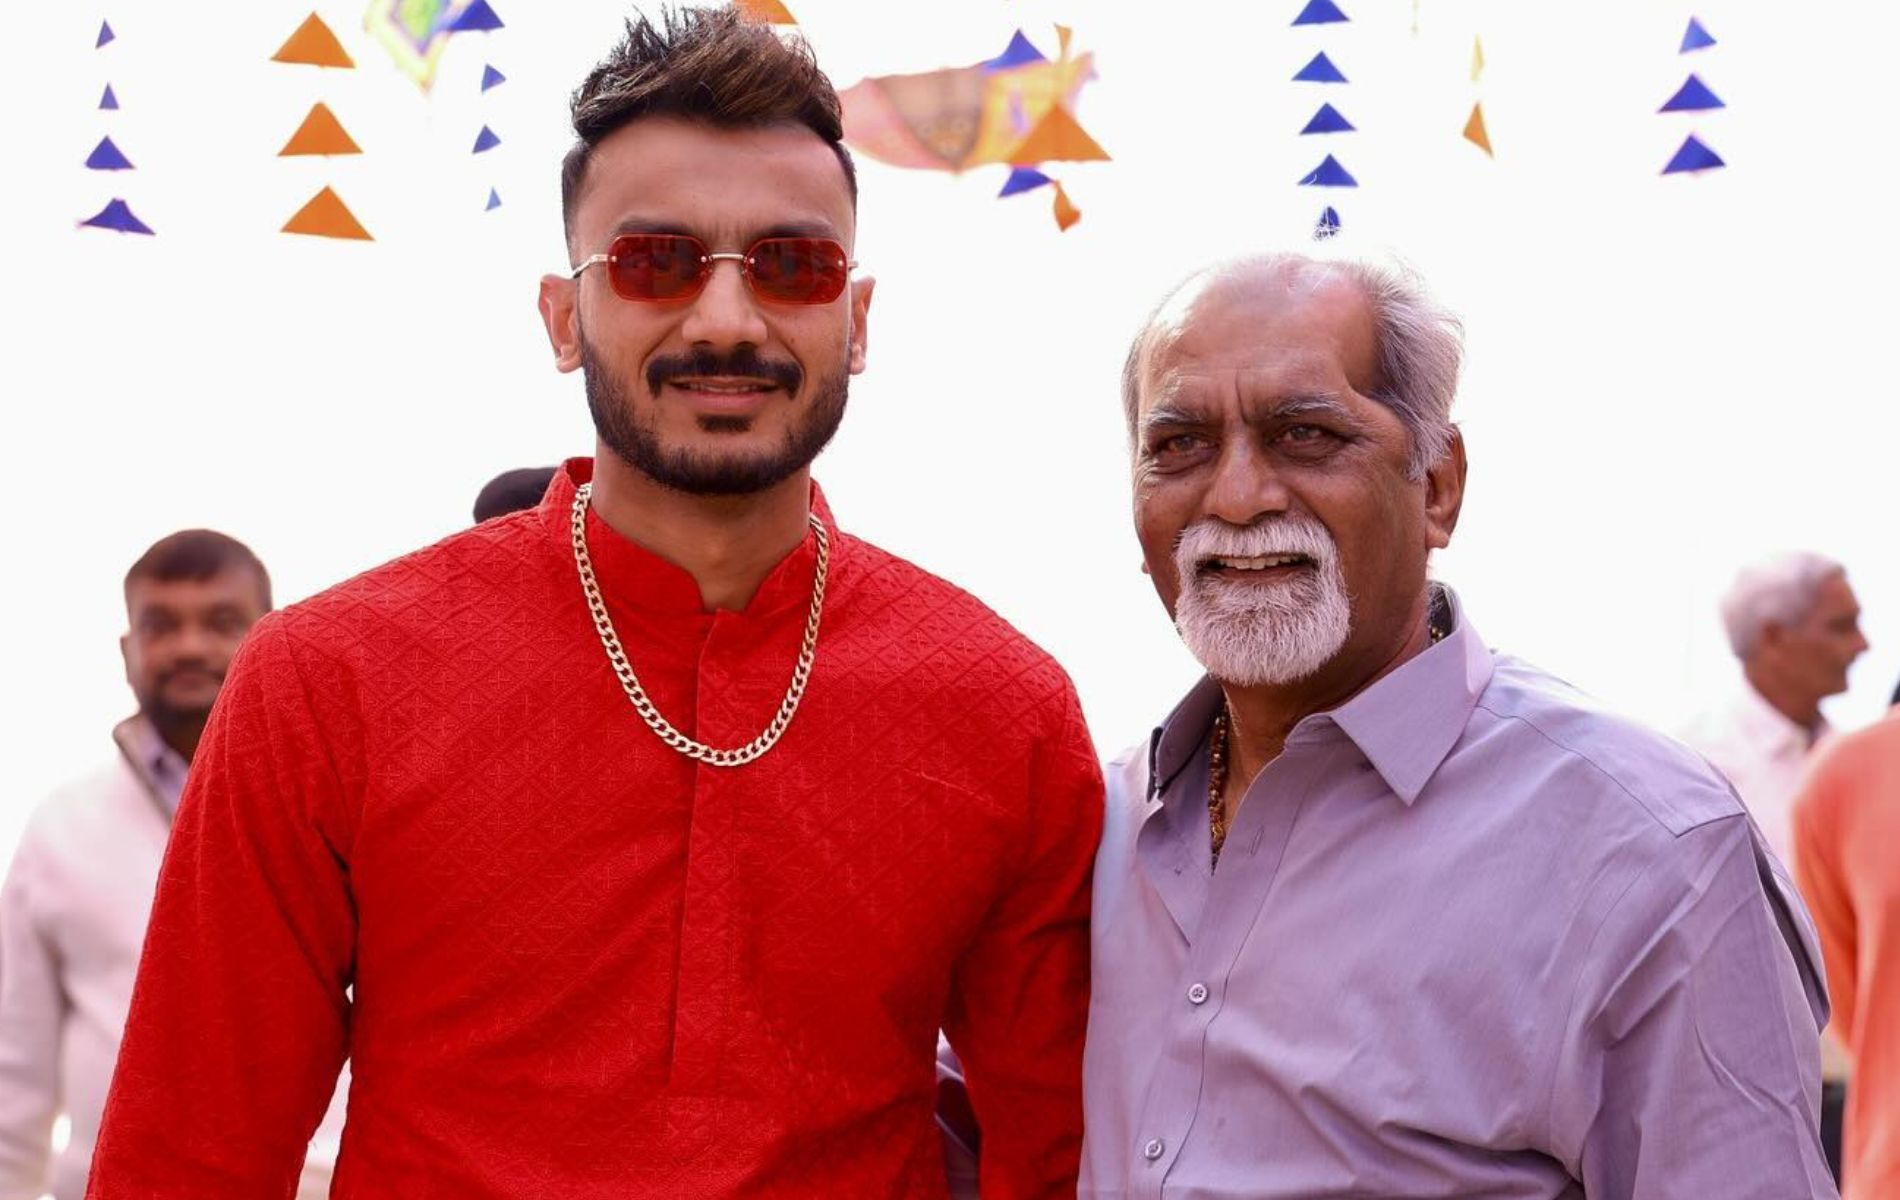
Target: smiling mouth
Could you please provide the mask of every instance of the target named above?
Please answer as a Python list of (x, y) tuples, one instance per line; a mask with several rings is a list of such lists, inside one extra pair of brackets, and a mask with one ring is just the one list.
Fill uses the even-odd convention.
[(1313, 559), (1303, 554), (1279, 554), (1247, 556), (1211, 556), (1200, 561), (1197, 568), (1200, 573), (1231, 577), (1245, 576), (1258, 577), (1270, 577), (1317, 566)]
[(750, 378), (723, 378), (675, 377), (664, 382), (666, 387), (714, 396), (743, 396), (761, 394), (779, 390), (779, 385), (769, 380)]

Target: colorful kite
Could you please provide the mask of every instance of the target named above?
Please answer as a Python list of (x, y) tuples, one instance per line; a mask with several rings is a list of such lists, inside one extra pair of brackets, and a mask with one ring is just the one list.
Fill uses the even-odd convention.
[(856, 151), (892, 166), (954, 173), (999, 163), (1015, 168), (998, 195), (1011, 197), (1054, 183), (1054, 215), (1060, 229), (1070, 228), (1081, 215), (1060, 185), (1039, 168), (1045, 163), (1107, 161), (1110, 156), (1072, 115), (1081, 87), (1096, 77), (1091, 55), (1070, 56), (1071, 31), (1058, 25), (1059, 55), (1052, 61), (1018, 29), (1000, 55), (972, 65), (917, 74), (869, 77), (842, 92), (846, 139)]
[(397, 67), (427, 93), (432, 87), (442, 53), (453, 33), (501, 28), (500, 21), (491, 8), (477, 0), (372, 0), (364, 19), (364, 27), (389, 54)]

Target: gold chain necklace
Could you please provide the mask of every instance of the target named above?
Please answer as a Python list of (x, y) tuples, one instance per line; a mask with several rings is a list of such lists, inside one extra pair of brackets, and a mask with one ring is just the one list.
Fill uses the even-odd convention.
[(612, 623), (597, 582), (586, 540), (586, 515), (591, 494), (591, 482), (578, 486), (572, 510), (571, 533), (577, 570), (597, 632), (626, 695), (650, 729), (668, 745), (689, 758), (715, 766), (734, 767), (750, 763), (768, 752), (789, 726), (801, 700), (813, 664), (828, 570), (828, 533), (815, 512), (807, 515), (815, 534), (817, 558), (811, 604), (799, 656), (786, 695), (769, 725), (753, 741), (735, 749), (716, 749), (684, 735), (660, 714), (637, 678)]
[[(1229, 717), (1224, 703), (1215, 720), (1210, 734), (1208, 807), (1211, 850), (1211, 868), (1216, 867), (1228, 832), (1228, 820), (1224, 802), (1228, 771)], [(1435, 645), (1447, 637), (1447, 631), (1433, 619), (1428, 622), (1430, 644)]]

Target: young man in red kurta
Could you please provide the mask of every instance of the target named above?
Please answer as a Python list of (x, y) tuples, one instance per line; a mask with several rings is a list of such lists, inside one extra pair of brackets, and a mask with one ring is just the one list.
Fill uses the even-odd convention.
[(979, 1123), (985, 1200), (1073, 1195), (1080, 1128), (1080, 1055), (1086, 1005), (1088, 876), (1100, 821), (1101, 781), (1071, 685), (1056, 664), (967, 594), (841, 531), (807, 474), (864, 362), (871, 280), (848, 278), (856, 198), (833, 91), (803, 50), (722, 10), (639, 24), (575, 96), (576, 147), (563, 172), (573, 273), (543, 280), (540, 303), (560, 368), (584, 369), (598, 456), (565, 464), (539, 508), (486, 523), (266, 619), (241, 652), (199, 755), (166, 863), (89, 1194), (95, 1200), (247, 1200), (291, 1196), (301, 1155), (346, 1052), (355, 1073), (334, 1193), (345, 1200), (943, 1196), (944, 1162), (932, 1118), (938, 1028), (961, 1054)]

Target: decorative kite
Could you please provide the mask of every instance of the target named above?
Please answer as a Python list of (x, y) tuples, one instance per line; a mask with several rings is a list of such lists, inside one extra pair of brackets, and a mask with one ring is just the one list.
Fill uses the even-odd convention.
[(1092, 56), (1070, 54), (1071, 31), (1058, 25), (1059, 55), (1052, 61), (1018, 29), (1002, 53), (984, 62), (919, 74), (870, 77), (842, 92), (846, 139), (856, 151), (892, 166), (957, 173), (991, 164), (1013, 167), (998, 196), (1013, 196), (1053, 184), (1053, 213), (1059, 228), (1067, 230), (1081, 215), (1060, 184), (1040, 169), (1046, 163), (1108, 161), (1110, 156), (1078, 122), (1072, 112), (1081, 88), (1095, 77)]
[(389, 53), (396, 66), (426, 93), (432, 88), (443, 51), (454, 33), (499, 29), (503, 25), (493, 9), (481, 0), (371, 0), (363, 22), (366, 30)]

